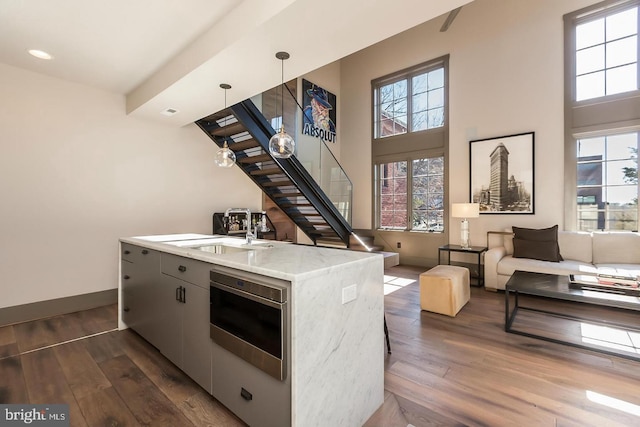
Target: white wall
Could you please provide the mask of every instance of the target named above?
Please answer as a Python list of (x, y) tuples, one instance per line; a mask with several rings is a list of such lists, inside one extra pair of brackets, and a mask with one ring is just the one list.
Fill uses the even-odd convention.
[[(372, 227), (371, 162), (371, 80), (376, 78), (450, 53), (449, 85), (450, 91), (449, 203), (469, 201), (469, 140), (501, 136), (530, 131), (535, 131), (535, 215), (485, 215), (470, 221), (472, 244), (484, 244), (487, 230), (500, 230), (513, 225), (539, 227), (557, 224), (563, 229), (563, 184), (564, 178), (563, 141), (564, 129), (563, 106), (563, 15), (591, 4), (594, 0), (477, 0), (463, 7), (447, 33), (438, 32), (445, 17), (440, 17), (343, 59), (341, 65), (342, 123), (342, 139), (349, 142), (341, 146), (341, 161), (355, 186), (354, 228), (368, 228)], [(459, 222), (453, 220), (448, 230), (451, 242), (459, 241)]]
[(2, 154), (0, 158), (0, 276), (2, 283), (0, 308), (117, 288), (118, 238), (125, 236), (189, 232), (211, 233), (211, 214), (233, 206), (261, 209), (261, 192), (238, 168), (220, 169), (214, 165), (215, 144), (193, 124), (179, 129), (126, 116), (124, 97), (0, 64), (0, 121)]

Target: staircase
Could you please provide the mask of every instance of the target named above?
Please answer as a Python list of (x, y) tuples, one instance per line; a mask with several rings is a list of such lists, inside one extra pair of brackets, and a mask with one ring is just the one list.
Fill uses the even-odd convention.
[(197, 125), (221, 148), (225, 141), (236, 156), (236, 163), (289, 218), (317, 245), (341, 247), (349, 247), (349, 238), (353, 231), (351, 227), (295, 156), (285, 159), (274, 159), (269, 152), (269, 140), (276, 132), (251, 100), (246, 100), (197, 121)]

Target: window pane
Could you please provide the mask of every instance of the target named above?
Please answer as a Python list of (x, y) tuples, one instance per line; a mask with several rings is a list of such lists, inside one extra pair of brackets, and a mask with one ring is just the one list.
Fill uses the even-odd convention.
[(631, 168), (637, 168), (637, 163), (631, 160), (620, 160), (616, 161), (607, 162), (607, 185), (622, 185), (627, 183), (625, 179), (626, 177), (625, 171)]
[(427, 104), (428, 96), (430, 96), (426, 93), (421, 93), (421, 94), (413, 96), (412, 101), (413, 103), (412, 108), (414, 113), (419, 112), (425, 111), (427, 108)]
[(444, 106), (444, 89), (438, 89), (428, 92), (428, 102), (429, 108), (433, 108), (440, 107)]
[(614, 205), (618, 207), (628, 205), (637, 205), (637, 186), (617, 186), (615, 187), (607, 187), (606, 196), (606, 202), (610, 205)]
[(405, 98), (406, 98), (407, 94), (407, 81), (405, 80), (401, 80), (401, 81), (394, 83), (394, 99)]
[(427, 231), (434, 232), (444, 232), (444, 225), (443, 227), (444, 222), (443, 217), (444, 215), (442, 210), (431, 211), (428, 211), (427, 216), (427, 222), (428, 226)]
[(606, 35), (607, 41), (616, 39), (638, 33), (637, 32), (637, 7), (608, 16), (606, 19)]
[(597, 138), (592, 138), (579, 140), (577, 145), (578, 147), (578, 152), (577, 154), (578, 158), (592, 156), (597, 155), (602, 159), (602, 155), (605, 151), (605, 137), (599, 137)]
[(637, 89), (637, 77), (636, 64), (615, 68), (607, 71), (606, 75), (607, 95), (610, 95), (635, 90)]
[(576, 70), (577, 76), (595, 71), (603, 70), (605, 67), (605, 52), (604, 45), (598, 45), (587, 49), (581, 50), (576, 53)]
[(418, 177), (414, 176), (413, 183), (413, 195), (415, 196), (421, 194), (425, 194), (428, 192), (429, 184), (429, 178), (426, 176), (422, 176)]
[(399, 134), (406, 133), (407, 131), (407, 118), (406, 114), (401, 116), (396, 116), (393, 124), (394, 134)]
[(382, 86), (379, 91), (380, 93), (380, 103), (390, 103), (393, 99), (393, 85), (385, 85), (387, 86)]
[(435, 128), (444, 126), (444, 108), (436, 108), (428, 111), (428, 123), (427, 127), (431, 129), (431, 128)]
[(414, 178), (417, 177), (421, 177), (427, 175), (429, 171), (429, 159), (419, 159), (413, 161), (413, 170)]
[(435, 176), (431, 176), (429, 179), (429, 185), (428, 189), (430, 193), (444, 193), (444, 186), (443, 175), (437, 175)]
[(393, 117), (393, 105), (395, 105), (391, 102), (383, 102), (380, 107), (380, 109), (382, 112), (384, 117)]
[(599, 19), (576, 26), (576, 48), (581, 49), (599, 44), (604, 43), (605, 39), (604, 26), (604, 19)]
[(380, 209), (383, 211), (393, 211), (393, 194), (390, 194), (386, 195), (382, 195), (381, 198), (381, 205)]
[(430, 158), (429, 161), (429, 174), (434, 175), (439, 174), (443, 174), (444, 172), (444, 157), (437, 157), (435, 158)]
[(607, 138), (606, 155), (607, 160), (630, 159), (637, 156), (637, 136), (634, 132), (633, 134), (628, 134), (611, 136)]
[(418, 113), (412, 115), (412, 131), (416, 131), (425, 130), (429, 127), (427, 122), (428, 118), (428, 114), (425, 110), (424, 112)]
[(406, 99), (399, 99), (394, 102), (393, 105), (394, 116), (396, 117), (401, 116), (406, 116), (407, 110), (407, 103)]
[(576, 100), (578, 101), (603, 96), (605, 95), (604, 72), (596, 72), (598, 73), (587, 74), (576, 78)]
[(577, 165), (577, 186), (601, 185), (603, 181), (602, 168), (602, 162), (596, 162), (594, 163), (586, 163)]
[(427, 88), (427, 75), (425, 74), (419, 74), (421, 75), (414, 76), (412, 79), (412, 93), (415, 94), (426, 92)]
[(607, 68), (615, 67), (621, 65), (633, 63), (637, 61), (637, 37), (633, 36), (613, 42), (607, 44), (606, 60)]
[(432, 71), (428, 73), (428, 90), (444, 87), (444, 68), (439, 68), (439, 69)]
[(429, 194), (427, 207), (431, 210), (438, 209), (443, 209), (443, 198), (442, 194)]

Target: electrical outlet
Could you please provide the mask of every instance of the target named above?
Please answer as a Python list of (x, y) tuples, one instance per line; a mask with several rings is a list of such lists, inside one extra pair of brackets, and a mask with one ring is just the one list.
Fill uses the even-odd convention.
[(353, 284), (342, 289), (342, 304), (345, 304), (356, 299), (357, 295), (357, 285)]
[(398, 249), (401, 248), (401, 242), (397, 242), (397, 247)]

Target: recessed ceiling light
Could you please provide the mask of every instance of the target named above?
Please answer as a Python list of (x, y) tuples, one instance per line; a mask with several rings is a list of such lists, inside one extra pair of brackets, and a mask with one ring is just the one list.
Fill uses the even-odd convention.
[(178, 113), (180, 111), (174, 108), (166, 108), (165, 110), (161, 111), (161, 114), (168, 116), (171, 116)]
[(32, 49), (28, 50), (28, 53), (35, 57), (40, 59), (49, 60), (53, 59), (52, 55), (44, 51), (36, 49)]

